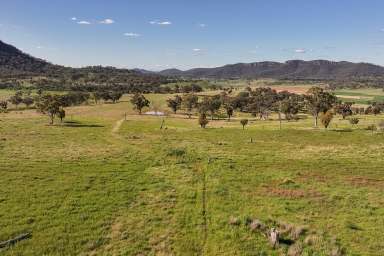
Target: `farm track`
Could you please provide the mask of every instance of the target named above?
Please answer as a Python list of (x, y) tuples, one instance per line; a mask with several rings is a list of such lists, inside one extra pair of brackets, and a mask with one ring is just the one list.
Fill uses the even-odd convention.
[(116, 134), (120, 129), (121, 126), (125, 120), (125, 118), (122, 119), (117, 121), (114, 125), (111, 132), (113, 133), (111, 134)]

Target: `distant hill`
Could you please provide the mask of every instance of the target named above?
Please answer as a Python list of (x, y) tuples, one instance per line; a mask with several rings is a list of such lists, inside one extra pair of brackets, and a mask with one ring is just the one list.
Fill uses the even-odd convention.
[(73, 86), (90, 85), (109, 85), (113, 84), (116, 88), (137, 88), (139, 87), (146, 91), (154, 91), (155, 88), (166, 82), (166, 77), (160, 75), (152, 72), (140, 72), (136, 70), (123, 69), (119, 69), (112, 67), (108, 67), (96, 66), (80, 68), (71, 68), (52, 64), (44, 60), (30, 56), (13, 46), (0, 41), (0, 82), (9, 84), (9, 81), (38, 77), (38, 80), (30, 80), (30, 83), (35, 83), (40, 87), (61, 88)]
[(170, 76), (199, 79), (199, 78), (222, 79), (252, 78), (295, 79), (337, 80), (366, 77), (371, 77), (384, 76), (384, 67), (367, 63), (355, 63), (343, 61), (341, 62), (336, 62), (324, 60), (305, 61), (299, 60), (291, 60), (283, 63), (273, 62), (241, 63), (212, 68), (197, 68), (184, 71), (176, 69), (169, 69), (159, 72), (159, 74)]
[(68, 88), (75, 85), (79, 87), (83, 86), (112, 85), (116, 88), (130, 88), (126, 91), (138, 90), (147, 91), (157, 91), (161, 85), (170, 81), (170, 77), (190, 79), (248, 79), (261, 78), (303, 80), (325, 80), (344, 81), (340, 86), (350, 86), (353, 79), (359, 81), (356, 86), (368, 86), (383, 87), (384, 67), (367, 63), (337, 62), (322, 60), (305, 61), (299, 60), (293, 60), (282, 63), (278, 62), (269, 62), (241, 63), (212, 68), (197, 68), (184, 71), (176, 69), (169, 69), (158, 72), (136, 69), (132, 70), (98, 66), (79, 68), (71, 68), (52, 64), (46, 61), (29, 55), (10, 45), (0, 41), (0, 85), (11, 86), (17, 81), (29, 79), (28, 82), (39, 87), (60, 88)]
[(0, 41), (0, 76), (13, 76), (22, 75), (44, 74), (49, 73), (52, 71), (56, 71), (61, 67), (47, 62), (41, 59), (36, 58), (24, 53), (15, 47)]

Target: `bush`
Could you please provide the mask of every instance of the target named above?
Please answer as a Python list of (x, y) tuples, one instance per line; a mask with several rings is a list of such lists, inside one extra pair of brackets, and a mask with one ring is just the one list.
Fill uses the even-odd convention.
[(248, 123), (248, 119), (243, 119), (241, 120), (240, 121), (240, 122), (243, 127), (243, 131), (245, 127)]
[(198, 121), (200, 126), (202, 127), (200, 128), (205, 128), (206, 126), (209, 122), (206, 117), (206, 114), (205, 113), (201, 113), (199, 116), (199, 117)]
[(354, 117), (355, 118), (350, 118), (349, 120), (350, 124), (355, 125), (359, 123), (359, 119)]
[(172, 148), (174, 149), (170, 149), (167, 155), (170, 156), (180, 157), (185, 155), (186, 154), (186, 150), (182, 148)]
[(0, 101), (0, 112), (6, 112), (8, 107), (8, 102), (6, 101)]
[(329, 125), (333, 118), (333, 112), (329, 110), (330, 111), (328, 111), (324, 114), (321, 116), (321, 122), (326, 129), (327, 129)]

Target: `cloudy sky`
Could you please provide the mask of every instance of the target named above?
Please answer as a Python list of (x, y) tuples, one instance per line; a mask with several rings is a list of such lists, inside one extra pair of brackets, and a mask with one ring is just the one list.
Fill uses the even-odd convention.
[(1, 0), (0, 17), (0, 40), (14, 45), (32, 55), (46, 59), (53, 63), (71, 66), (100, 65), (157, 70), (171, 68), (187, 69), (194, 67), (209, 67), (240, 62), (251, 62), (267, 60), (276, 61), (284, 61), (290, 59), (317, 59), (344, 60), (358, 62), (369, 62), (384, 65), (384, 1), (379, 0), (215, 0), (50, 0)]

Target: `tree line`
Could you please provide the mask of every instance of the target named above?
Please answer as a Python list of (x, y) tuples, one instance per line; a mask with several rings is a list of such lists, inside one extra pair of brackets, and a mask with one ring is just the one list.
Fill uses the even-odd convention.
[[(217, 95), (209, 96), (199, 96), (192, 93), (181, 95), (177, 95), (167, 100), (167, 105), (174, 113), (183, 108), (188, 116), (191, 117), (193, 111), (199, 114), (199, 122), (203, 128), (207, 125), (207, 114), (212, 121), (219, 112), (224, 112), (230, 121), (235, 111), (249, 113), (253, 116), (264, 120), (268, 119), (271, 113), (276, 113), (280, 121), (283, 117), (287, 120), (299, 120), (299, 113), (307, 113), (313, 116), (314, 120), (314, 126), (318, 127), (319, 118), (324, 127), (328, 127), (335, 113), (341, 115), (344, 119), (355, 114), (380, 114), (384, 109), (384, 103), (371, 102), (371, 105), (365, 108), (361, 107), (353, 107), (354, 102), (343, 102), (337, 99), (335, 95), (319, 87), (312, 87), (305, 95), (301, 95), (285, 91), (278, 92), (270, 88), (259, 88), (253, 89), (249, 88), (235, 96), (231, 96), (229, 92), (223, 92)], [(351, 124), (358, 124), (358, 118), (350, 118)], [(248, 123), (243, 120), (243, 127)]]
[[(43, 77), (44, 78), (35, 78), (17, 79), (13, 78), (9, 79), (0, 79), (0, 89), (25, 90), (25, 89), (32, 90), (69, 91), (79, 91), (93, 93), (91, 92), (106, 91), (117, 91), (129, 94), (140, 93), (164, 93), (162, 94), (171, 93), (184, 93), (195, 92), (195, 93), (203, 91), (203, 87), (200, 85), (194, 82), (185, 83), (185, 82), (179, 84), (177, 81), (169, 79), (156, 79), (152, 80), (148, 79), (143, 81), (143, 78), (135, 79), (125, 82), (121, 82), (117, 79), (113, 82), (108, 82), (96, 81), (94, 82), (86, 80), (78, 80), (70, 82), (70, 80), (55, 79)], [(218, 87), (210, 86), (211, 89), (215, 89)], [(24, 86), (28, 83), (28, 87)]]

